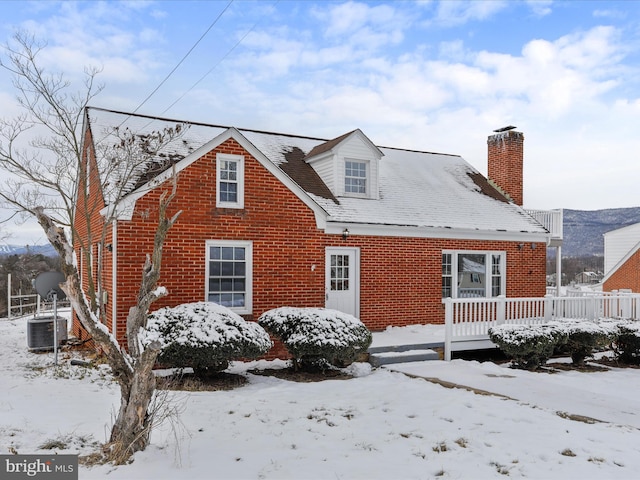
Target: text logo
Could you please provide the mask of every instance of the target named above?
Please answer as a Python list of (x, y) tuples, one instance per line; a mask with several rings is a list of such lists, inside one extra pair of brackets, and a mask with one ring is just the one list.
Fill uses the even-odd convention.
[(10, 480), (28, 480), (32, 479), (37, 480), (78, 480), (78, 455), (0, 455), (0, 478)]

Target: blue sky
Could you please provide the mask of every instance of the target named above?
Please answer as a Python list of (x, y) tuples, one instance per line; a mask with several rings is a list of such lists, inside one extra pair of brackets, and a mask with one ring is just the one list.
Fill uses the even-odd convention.
[[(178, 119), (328, 138), (359, 128), (377, 145), (458, 154), (486, 174), (486, 139), (494, 129), (511, 124), (525, 133), (525, 207), (592, 209), (640, 206), (640, 37), (640, 2), (552, 1), (391, 2), (235, 1), (204, 2), (142, 1), (112, 2), (0, 2), (0, 44), (8, 42), (16, 29), (26, 29), (48, 43), (42, 57), (46, 67), (60, 70), (79, 87), (84, 65), (102, 67), (99, 80), (106, 86), (92, 105)], [(3, 117), (18, 114), (7, 71), (0, 70), (0, 103)], [(142, 103), (193, 47), (191, 53), (148, 101)]]

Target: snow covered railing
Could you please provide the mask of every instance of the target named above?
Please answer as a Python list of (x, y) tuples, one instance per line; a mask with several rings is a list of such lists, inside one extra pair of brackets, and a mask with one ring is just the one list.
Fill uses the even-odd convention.
[(517, 324), (541, 324), (553, 320), (567, 318), (593, 321), (599, 318), (620, 318), (640, 320), (640, 294), (624, 294), (593, 295), (577, 297), (556, 297), (548, 295), (541, 298), (507, 298), (503, 296), (494, 298), (448, 298), (444, 301), (445, 307), (445, 337), (444, 352), (445, 360), (450, 361), (452, 351), (471, 350), (493, 347), (493, 343), (489, 340), (488, 331), (490, 327), (506, 323)]

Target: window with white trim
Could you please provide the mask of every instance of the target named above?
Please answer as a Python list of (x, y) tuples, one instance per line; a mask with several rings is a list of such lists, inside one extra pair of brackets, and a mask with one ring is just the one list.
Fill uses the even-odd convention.
[(90, 147), (87, 147), (86, 151), (85, 174), (85, 193), (87, 197), (90, 193), (91, 171), (90, 167), (91, 165), (91, 151)]
[(345, 194), (354, 194), (367, 195), (367, 162), (349, 160), (345, 160)]
[(240, 155), (221, 154), (217, 154), (216, 161), (216, 175), (217, 181), (216, 190), (216, 206), (222, 208), (244, 208), (244, 157)]
[(208, 241), (206, 245), (207, 251), (206, 282), (206, 300), (225, 306), (239, 313), (252, 313), (252, 242), (220, 241)]
[(506, 252), (462, 251), (442, 251), (442, 297), (461, 298), (486, 297), (496, 297), (504, 294), (506, 285), (506, 277), (504, 273), (506, 269)]

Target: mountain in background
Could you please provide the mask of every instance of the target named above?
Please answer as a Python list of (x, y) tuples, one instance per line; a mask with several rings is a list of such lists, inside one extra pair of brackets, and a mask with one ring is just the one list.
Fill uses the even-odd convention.
[(599, 256), (604, 256), (604, 233), (640, 222), (640, 207), (631, 207), (590, 211), (563, 209), (563, 234), (562, 257)]
[[(591, 211), (566, 209), (563, 210), (563, 229), (564, 239), (562, 249), (562, 256), (565, 257), (604, 256), (604, 233), (636, 223), (640, 223), (640, 207), (609, 209)], [(57, 255), (55, 251), (51, 245), (20, 246), (0, 244), (0, 255), (23, 254), (29, 252), (33, 254), (40, 254), (53, 257)], [(548, 252), (553, 255), (556, 249), (552, 249)]]
[(56, 257), (57, 253), (53, 247), (50, 244), (42, 245), (18, 246), (16, 245), (0, 244), (0, 256), (5, 255), (19, 255), (28, 253), (35, 254), (41, 254), (50, 257)]

